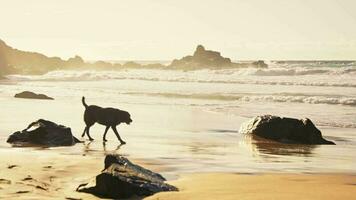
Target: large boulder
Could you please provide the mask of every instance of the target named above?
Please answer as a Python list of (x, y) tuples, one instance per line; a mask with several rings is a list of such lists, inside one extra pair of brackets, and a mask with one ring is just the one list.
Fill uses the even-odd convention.
[(32, 123), (25, 129), (21, 131), (18, 131), (10, 135), (6, 142), (17, 145), (21, 144), (31, 145), (40, 145), (52, 147), (55, 146), (70, 146), (80, 142), (79, 140), (72, 135), (71, 129), (62, 125), (59, 125), (53, 122), (41, 119), (37, 121)]
[(258, 136), (263, 138), (272, 140), (277, 141), (283, 143), (308, 144), (336, 144), (323, 138), (321, 133), (319, 129), (317, 129), (310, 119), (306, 118), (305, 119), (283, 118), (277, 116), (267, 115), (262, 116), (258, 116), (245, 123), (241, 125), (239, 132), (243, 134), (250, 134)]
[(90, 193), (95, 195), (99, 197), (112, 198), (128, 198), (134, 196), (149, 196), (154, 194), (158, 192), (169, 191), (177, 191), (178, 189), (171, 185), (164, 183), (165, 179), (159, 174), (139, 166), (132, 163), (127, 159), (121, 156), (117, 155), (107, 155), (105, 159), (105, 168), (102, 173), (96, 176), (96, 178), (87, 183), (80, 185), (76, 191)]
[(54, 98), (46, 96), (47, 95), (41, 94), (37, 94), (29, 91), (26, 91), (22, 92), (17, 94), (16, 93), (14, 97), (17, 98), (21, 98), (36, 99), (54, 100)]

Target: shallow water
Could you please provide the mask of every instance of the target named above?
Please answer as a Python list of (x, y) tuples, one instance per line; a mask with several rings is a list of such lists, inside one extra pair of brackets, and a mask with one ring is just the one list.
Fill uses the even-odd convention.
[[(95, 141), (68, 147), (41, 149), (70, 155), (75, 154), (86, 156), (102, 157), (107, 153), (115, 152), (134, 158), (148, 159), (164, 165), (168, 173), (191, 172), (210, 172), (214, 171), (239, 172), (355, 172), (356, 128), (356, 112), (355, 107), (356, 91), (353, 67), (349, 64), (340, 68), (323, 66), (318, 71), (310, 67), (293, 67), (277, 66), (263, 73), (257, 69), (231, 70), (174, 71), (162, 70), (130, 70), (113, 72), (54, 72), (41, 76), (10, 76), (10, 80), (2, 82), (0, 86), (0, 132), (0, 148), (11, 148), (5, 141), (7, 136), (14, 131), (21, 130), (31, 122), (41, 118), (48, 119), (72, 128), (74, 135), (80, 136), (84, 128), (82, 117), (84, 109), (81, 103), (81, 96), (87, 96), (87, 104), (95, 104), (105, 107), (116, 107), (129, 111), (133, 119), (132, 125), (119, 125), (119, 131), (128, 144), (120, 146), (113, 133), (109, 130), (108, 137), (109, 141), (104, 146), (101, 139), (105, 127), (98, 125), (93, 126), (91, 134)], [(241, 123), (258, 114), (272, 114), (299, 118), (308, 117), (319, 127), (326, 138), (335, 141), (337, 145), (332, 146), (308, 145), (284, 145), (263, 141), (257, 141), (239, 134), (238, 130)], [(13, 98), (14, 93), (28, 90), (54, 97), (54, 101), (20, 99)], [(38, 151), (33, 148), (26, 148), (25, 151)]]

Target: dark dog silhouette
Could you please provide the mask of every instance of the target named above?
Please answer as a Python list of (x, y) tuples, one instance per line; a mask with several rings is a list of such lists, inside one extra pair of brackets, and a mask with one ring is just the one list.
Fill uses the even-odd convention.
[(116, 128), (116, 126), (122, 123), (131, 124), (132, 120), (129, 113), (126, 111), (121, 110), (113, 108), (104, 108), (94, 105), (92, 105), (88, 106), (85, 101), (85, 97), (82, 97), (82, 102), (85, 107), (84, 118), (84, 119), (86, 126), (82, 135), (83, 138), (85, 134), (86, 133), (90, 140), (94, 140), (90, 135), (89, 130), (90, 132), (90, 127), (96, 123), (106, 126), (106, 128), (103, 137), (103, 141), (107, 141), (106, 138), (107, 131), (108, 131), (110, 127), (111, 127), (121, 144), (126, 144), (126, 142), (122, 140)]

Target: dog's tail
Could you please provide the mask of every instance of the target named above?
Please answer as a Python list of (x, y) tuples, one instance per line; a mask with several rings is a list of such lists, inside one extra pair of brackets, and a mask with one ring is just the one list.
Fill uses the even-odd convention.
[(82, 99), (82, 103), (86, 109), (88, 106), (85, 101), (85, 97), (83, 95)]

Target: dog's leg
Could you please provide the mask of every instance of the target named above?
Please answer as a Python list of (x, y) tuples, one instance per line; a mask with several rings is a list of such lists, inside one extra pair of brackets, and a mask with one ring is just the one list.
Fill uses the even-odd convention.
[(121, 144), (126, 144), (126, 142), (122, 140), (116, 128), (116, 126), (112, 126), (112, 128), (117, 137)]
[(106, 139), (106, 135), (110, 127), (111, 126), (107, 126), (104, 133), (103, 137), (103, 141), (106, 142), (107, 140)]
[(89, 127), (88, 125), (87, 130), (86, 132), (88, 137), (90, 141), (91, 141), (95, 140), (90, 136), (90, 125)]
[(83, 133), (81, 137), (84, 137), (87, 130), (87, 125), (84, 129)]

